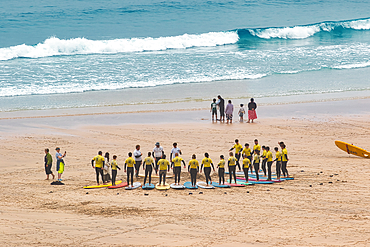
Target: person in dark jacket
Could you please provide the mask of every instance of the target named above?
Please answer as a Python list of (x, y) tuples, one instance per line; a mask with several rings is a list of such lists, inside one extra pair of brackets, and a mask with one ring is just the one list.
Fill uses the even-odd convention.
[(248, 123), (252, 122), (253, 124), (254, 119), (257, 119), (256, 108), (257, 108), (257, 104), (255, 103), (253, 98), (251, 98), (249, 103), (248, 104), (248, 120), (247, 124)]

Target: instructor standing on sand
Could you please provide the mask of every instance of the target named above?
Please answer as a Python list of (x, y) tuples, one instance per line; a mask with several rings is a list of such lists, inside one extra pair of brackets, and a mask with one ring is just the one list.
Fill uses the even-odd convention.
[(158, 162), (162, 157), (164, 151), (162, 145), (161, 147), (159, 142), (157, 142), (156, 141), (155, 146), (152, 153), (152, 157), (154, 157), (155, 161), (155, 171), (157, 175), (158, 172)]
[(140, 150), (140, 145), (136, 145), (136, 150), (133, 152), (135, 161), (135, 175), (137, 179), (138, 176), (138, 172), (139, 174), (140, 167), (142, 163), (142, 154)]

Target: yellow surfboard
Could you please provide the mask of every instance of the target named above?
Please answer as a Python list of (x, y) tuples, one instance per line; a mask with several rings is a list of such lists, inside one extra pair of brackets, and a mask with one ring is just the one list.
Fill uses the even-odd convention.
[(367, 151), (363, 149), (348, 143), (340, 141), (335, 141), (336, 146), (340, 149), (348, 153), (349, 154), (355, 155), (360, 157), (369, 158), (370, 158), (370, 152)]
[[(82, 187), (85, 189), (91, 189), (102, 188), (112, 186), (112, 183), (108, 183), (110, 184), (104, 184), (96, 185)], [(121, 182), (122, 184), (122, 180), (118, 180), (120, 181), (116, 181), (116, 185), (120, 184)]]
[(155, 187), (157, 190), (166, 190), (170, 189), (170, 185), (166, 183), (165, 185), (157, 183)]

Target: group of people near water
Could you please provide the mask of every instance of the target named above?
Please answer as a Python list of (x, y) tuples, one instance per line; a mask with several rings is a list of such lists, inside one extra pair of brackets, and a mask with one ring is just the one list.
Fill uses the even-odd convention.
[[(279, 180), (282, 172), (284, 177), (290, 177), (287, 169), (288, 157), (288, 153), (284, 142), (278, 142), (280, 148), (274, 147), (275, 155), (275, 159), (269, 146), (261, 146), (256, 138), (252, 149), (248, 143), (244, 143), (244, 147), (240, 144), (237, 138), (234, 145), (229, 149), (229, 156), (226, 161), (224, 155), (220, 155), (220, 159), (217, 165), (219, 181), (219, 184), (225, 184), (225, 166), (227, 161), (229, 176), (229, 183), (236, 182), (236, 167), (238, 167), (239, 172), (243, 171), (245, 176), (246, 182), (248, 182), (248, 171), (254, 172), (258, 182), (259, 180), (260, 163), (263, 172), (269, 182), (272, 180), (272, 164), (276, 161), (276, 172), (277, 180)], [(186, 168), (185, 160), (179, 155), (183, 155), (181, 149), (174, 143), (168, 160), (162, 146), (158, 141), (153, 149), (144, 159), (140, 149), (140, 145), (136, 145), (136, 149), (132, 152), (129, 152), (124, 164), (124, 171), (127, 175), (127, 182), (129, 186), (133, 186), (133, 176), (138, 177), (141, 164), (145, 170), (144, 185), (148, 182), (151, 185), (152, 174), (154, 169), (156, 175), (159, 175), (159, 184), (165, 184), (167, 172), (173, 169), (176, 185), (180, 185), (181, 171), (182, 166)], [(109, 152), (103, 158), (102, 151), (98, 151), (98, 155), (91, 160), (91, 164), (96, 173), (96, 179), (98, 186), (100, 183), (99, 176), (104, 184), (109, 181), (108, 177), (103, 173), (111, 168), (112, 174), (111, 182), (114, 187), (117, 174), (117, 169), (122, 170), (117, 164), (117, 156), (113, 155), (113, 160), (109, 163)], [(191, 178), (191, 184), (195, 187), (198, 172), (204, 172), (207, 185), (212, 183), (211, 174), (212, 169), (215, 173), (215, 166), (208, 153), (205, 153), (200, 166), (195, 153), (193, 154), (188, 164), (187, 170), (190, 174)]]
[[(233, 119), (234, 105), (233, 105), (231, 100), (228, 100), (228, 103), (225, 110), (225, 100), (220, 96), (222, 95), (218, 95), (218, 99), (217, 101), (215, 97), (212, 102), (211, 105), (210, 111), (212, 114), (212, 121), (220, 121), (224, 122), (225, 120), (225, 116), (226, 114), (227, 123), (232, 123)], [(257, 104), (255, 103), (253, 98), (251, 98), (249, 103), (248, 104), (248, 119), (247, 123), (253, 123), (254, 120), (257, 119), (256, 108), (257, 108)], [(246, 112), (244, 108), (244, 104), (240, 104), (240, 107), (238, 113), (239, 118), (240, 122), (244, 122), (244, 116)], [(219, 110), (219, 114), (220, 118), (218, 120), (217, 107)]]

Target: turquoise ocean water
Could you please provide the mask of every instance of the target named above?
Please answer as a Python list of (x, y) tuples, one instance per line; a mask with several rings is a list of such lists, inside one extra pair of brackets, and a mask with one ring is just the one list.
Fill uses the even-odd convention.
[(209, 100), (219, 94), (239, 102), (247, 103), (249, 97), (255, 97), (259, 102), (273, 104), (280, 103), (330, 100), (334, 98), (359, 97), (370, 97), (370, 8), (368, 2), (363, 0), (349, 1), (282, 0), (242, 1), (169, 1), (139, 0), (135, 1), (69, 0), (64, 1), (46, 0), (25, 1), (21, 0), (14, 2), (0, 2), (0, 112), (32, 109), (77, 108), (97, 106), (125, 106), (172, 103), (181, 108), (208, 106)]

